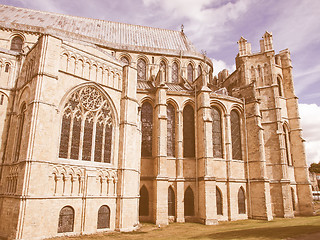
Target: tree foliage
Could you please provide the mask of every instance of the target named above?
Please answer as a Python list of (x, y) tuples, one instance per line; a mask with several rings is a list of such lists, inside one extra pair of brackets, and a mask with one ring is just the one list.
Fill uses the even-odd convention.
[(320, 162), (318, 163), (312, 163), (309, 168), (310, 173), (311, 172), (320, 173)]

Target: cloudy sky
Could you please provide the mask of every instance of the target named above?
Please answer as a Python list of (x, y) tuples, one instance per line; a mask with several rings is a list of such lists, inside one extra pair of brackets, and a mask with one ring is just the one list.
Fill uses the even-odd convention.
[(276, 52), (288, 48), (290, 49), (294, 68), (294, 77), (296, 94), (299, 98), (301, 119), (307, 151), (308, 163), (320, 161), (320, 20), (320, 1), (315, 0), (177, 0), (52, 0), (0, 0), (1, 4), (10, 5), (60, 13), (127, 23), (178, 30), (183, 23), (185, 33), (198, 49), (206, 51), (208, 57), (213, 60), (215, 73), (224, 68), (234, 70), (234, 59), (237, 53), (237, 42), (243, 35), (252, 45), (252, 51), (259, 52), (259, 41), (266, 30), (273, 33), (274, 45)]

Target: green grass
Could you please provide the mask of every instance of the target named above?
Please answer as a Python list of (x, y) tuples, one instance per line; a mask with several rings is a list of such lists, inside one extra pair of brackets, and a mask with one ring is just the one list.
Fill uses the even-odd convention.
[[(100, 239), (102, 240), (107, 239), (182, 239), (221, 239), (230, 240), (235, 239), (240, 240), (244, 239), (251, 240), (261, 240), (280, 239), (295, 238), (306, 239), (306, 234), (320, 233), (320, 216), (314, 216), (310, 217), (298, 217), (291, 219), (282, 219), (278, 218), (268, 222), (260, 220), (245, 220), (230, 222), (222, 222), (218, 225), (212, 226), (207, 226), (195, 223), (173, 223), (168, 226), (159, 228), (152, 224), (144, 223), (139, 230), (134, 232), (124, 233), (115, 232), (103, 233), (92, 235), (88, 235), (76, 237), (66, 237), (62, 239), (93, 239), (91, 240)], [(319, 234), (313, 239), (320, 239)], [(58, 240), (62, 238), (54, 238)]]

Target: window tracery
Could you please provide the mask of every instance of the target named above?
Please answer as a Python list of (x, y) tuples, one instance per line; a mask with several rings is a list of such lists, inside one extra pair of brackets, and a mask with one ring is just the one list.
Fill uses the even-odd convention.
[(179, 78), (178, 80), (179, 75), (179, 71), (177, 70), (179, 70), (178, 65), (175, 61), (172, 65), (172, 83), (179, 83)]
[(140, 58), (139, 60), (138, 58), (137, 65), (137, 80), (145, 81), (147, 80), (146, 77), (146, 64), (145, 60), (144, 60)]
[(152, 105), (148, 102), (144, 102), (141, 108), (141, 121), (142, 133), (141, 152), (141, 156), (144, 157), (151, 157), (152, 155), (152, 141), (153, 121), (153, 109)]
[(193, 67), (191, 63), (189, 63), (187, 67), (187, 79), (192, 82), (193, 80)]
[(171, 156), (175, 157), (175, 110), (172, 104), (168, 104), (167, 111), (167, 156)]
[(232, 158), (234, 159), (241, 160), (242, 158), (241, 139), (240, 120), (239, 114), (234, 110), (232, 110), (230, 115), (231, 121), (231, 131), (232, 149)]
[(213, 107), (211, 109), (211, 114), (213, 122), (212, 123), (212, 132), (213, 150), (213, 156), (218, 158), (222, 158), (222, 135), (221, 118), (221, 114), (219, 110), (217, 108)]
[(95, 87), (87, 86), (73, 93), (65, 105), (62, 120), (59, 155), (60, 158), (68, 158), (76, 160), (81, 160), (111, 163), (112, 130), (113, 124), (113, 118), (108, 100)]

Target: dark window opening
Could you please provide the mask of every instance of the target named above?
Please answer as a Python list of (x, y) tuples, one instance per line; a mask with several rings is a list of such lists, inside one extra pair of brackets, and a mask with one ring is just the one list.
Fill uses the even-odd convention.
[(187, 216), (194, 216), (194, 195), (192, 189), (189, 187), (188, 187), (185, 192), (184, 199), (184, 215)]
[(140, 193), (139, 208), (139, 216), (148, 216), (149, 214), (149, 197), (147, 188), (144, 186), (140, 189)]
[(194, 116), (194, 112), (193, 108), (189, 105), (186, 105), (183, 111), (183, 149), (184, 157), (194, 157), (195, 155), (195, 135)]

